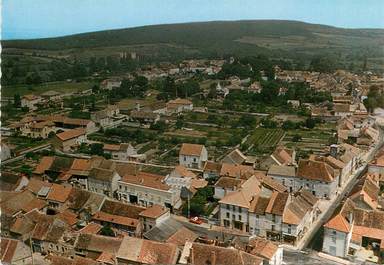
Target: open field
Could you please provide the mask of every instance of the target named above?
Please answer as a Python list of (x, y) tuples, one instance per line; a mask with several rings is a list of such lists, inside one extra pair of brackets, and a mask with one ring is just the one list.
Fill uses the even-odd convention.
[(249, 153), (251, 154), (255, 154), (272, 152), (274, 148), (278, 145), (284, 135), (284, 131), (281, 129), (272, 129), (260, 128), (256, 128), (247, 140), (246, 143), (249, 147)]
[(30, 94), (34, 94), (38, 95), (50, 90), (54, 90), (62, 93), (75, 92), (84, 90), (92, 88), (93, 82), (83, 81), (85, 82), (59, 82), (45, 83), (37, 85), (26, 85), (6, 86), (2, 88), (2, 97), (11, 97), (16, 94), (23, 95)]
[[(311, 152), (318, 153), (322, 153), (329, 145), (330, 138), (332, 137), (335, 132), (335, 124), (327, 123), (325, 124), (321, 124), (317, 126), (313, 130), (306, 129), (288, 130), (284, 138), (283, 142), (287, 147), (294, 148), (298, 151)], [(295, 135), (299, 135), (302, 139), (297, 142), (293, 142), (292, 140)]]

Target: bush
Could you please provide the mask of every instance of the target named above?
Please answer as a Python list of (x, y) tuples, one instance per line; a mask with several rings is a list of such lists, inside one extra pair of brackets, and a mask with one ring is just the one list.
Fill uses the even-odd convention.
[(293, 136), (292, 139), (293, 142), (298, 142), (302, 140), (302, 137), (299, 135), (297, 134)]

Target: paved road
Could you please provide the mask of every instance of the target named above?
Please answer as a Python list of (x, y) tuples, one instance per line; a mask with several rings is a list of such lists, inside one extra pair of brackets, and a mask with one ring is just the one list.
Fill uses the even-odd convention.
[(367, 167), (368, 162), (376, 155), (379, 150), (383, 145), (384, 135), (382, 128), (380, 130), (380, 138), (379, 143), (376, 147), (366, 159), (363, 163), (363, 165), (358, 168), (352, 175), (342, 189), (332, 200), (329, 207), (325, 210), (313, 224), (300, 241), (297, 245), (297, 249), (300, 250), (304, 249), (310, 242), (317, 232), (321, 227), (332, 215), (335, 210), (345, 197), (352, 189), (357, 183), (360, 177), (366, 173)]
[(36, 152), (44, 150), (48, 150), (51, 149), (51, 144), (46, 144), (31, 148), (21, 151), (19, 155), (15, 157), (2, 161), (1, 161), (3, 165), (4, 165), (17, 161), (24, 159), (26, 154), (30, 152)]

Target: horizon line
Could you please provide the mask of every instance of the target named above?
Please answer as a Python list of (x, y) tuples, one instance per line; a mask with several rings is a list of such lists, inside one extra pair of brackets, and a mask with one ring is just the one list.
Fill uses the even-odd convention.
[(91, 31), (76, 32), (76, 33), (62, 35), (58, 35), (46, 37), (30, 38), (12, 38), (2, 39), (4, 30), (5, 29), (1, 28), (1, 32), (0, 41), (18, 41), (39, 40), (70, 37), (71, 36), (82, 35), (101, 32), (108, 31), (117, 31), (127, 29), (131, 29), (148, 27), (157, 26), (176, 25), (189, 24), (208, 23), (221, 22), (245, 22), (268, 21), (279, 21), (292, 22), (296, 22), (313, 25), (319, 25), (334, 28), (349, 30), (384, 30), (384, 28), (373, 28), (355, 27), (357, 28), (351, 27), (344, 27), (318, 23), (308, 22), (300, 20), (278, 19), (244, 19), (234, 20), (230, 19), (226, 20), (216, 20), (196, 21), (182, 22), (170, 23), (150, 24), (146, 24), (138, 26), (115, 28), (103, 29)]

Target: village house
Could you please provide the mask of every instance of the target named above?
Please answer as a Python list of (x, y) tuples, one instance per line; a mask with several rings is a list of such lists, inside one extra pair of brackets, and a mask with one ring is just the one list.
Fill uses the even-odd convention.
[(56, 132), (56, 129), (53, 122), (49, 121), (41, 121), (43, 122), (38, 122), (26, 123), (20, 127), (21, 135), (27, 137), (36, 139), (40, 138), (41, 139), (46, 139), (50, 136)]
[(104, 152), (105, 153), (110, 154), (112, 159), (130, 161), (136, 161), (145, 159), (145, 155), (139, 155), (134, 147), (129, 143), (122, 143), (118, 144), (104, 144), (103, 148)]
[(60, 101), (62, 97), (62, 93), (52, 90), (50, 90), (45, 92), (40, 95), (45, 101), (52, 101), (50, 102)]
[(200, 243), (192, 242), (186, 242), (185, 246), (179, 259), (179, 264), (192, 264), (197, 265), (216, 264), (229, 265), (233, 264), (242, 265), (251, 264), (256, 265), (269, 264), (264, 262), (263, 258), (251, 254), (244, 251), (233, 248), (228, 248)]
[(6, 238), (0, 238), (1, 243), (2, 241), (1, 256), (1, 260), (2, 264), (7, 265), (21, 265), (32, 262), (31, 252), (29, 246), (23, 242), (22, 241)]
[(54, 137), (53, 142), (54, 147), (64, 152), (68, 152), (72, 151), (76, 148), (82, 143), (86, 142), (87, 138), (86, 135), (86, 131), (82, 128), (78, 128), (76, 129), (72, 129), (59, 133)]
[(105, 109), (91, 113), (91, 120), (96, 123), (96, 125), (102, 128), (113, 128), (117, 126), (123, 122), (126, 118), (126, 115), (124, 115), (120, 114), (119, 106), (115, 105), (108, 105)]
[(167, 113), (171, 114), (176, 113), (180, 113), (186, 111), (192, 111), (193, 109), (193, 104), (190, 100), (186, 99), (176, 98), (178, 99), (171, 100), (166, 104), (167, 112)]
[(152, 111), (138, 110), (132, 110), (129, 116), (131, 121), (140, 123), (141, 124), (149, 126), (149, 124), (153, 124), (158, 122), (160, 120), (160, 116), (158, 113), (150, 112)]
[(299, 238), (301, 238), (310, 225), (315, 221), (319, 212), (317, 204), (318, 200), (310, 193), (306, 191), (300, 191), (291, 195), (283, 190), (279, 191), (272, 188), (270, 183), (265, 184), (254, 175), (242, 184), (241, 188), (224, 196), (219, 202), (220, 206), (219, 220), (222, 225), (228, 228), (237, 229), (250, 234), (265, 237), (274, 240), (283, 240), (290, 243), (295, 244)]
[(171, 209), (175, 208), (179, 208), (181, 206), (180, 193), (176, 191), (170, 186), (165, 183), (167, 177), (144, 172), (139, 172), (134, 175), (124, 175), (120, 181), (118, 181), (118, 199), (124, 202), (136, 204), (146, 207), (152, 206), (156, 204), (167, 207)]
[(368, 165), (368, 172), (371, 173), (375, 173), (380, 174), (384, 176), (384, 148), (382, 148), (378, 154), (375, 157)]
[(329, 199), (335, 195), (339, 184), (339, 172), (326, 163), (325, 162), (309, 160), (303, 160), (303, 159), (299, 161), (295, 180), (295, 184), (296, 190), (303, 188), (309, 190), (314, 195), (319, 198)]
[(169, 218), (170, 216), (170, 210), (166, 207), (156, 204), (152, 206), (147, 208), (143, 211), (139, 213), (141, 223), (142, 223), (143, 228), (143, 232), (146, 232), (150, 230), (154, 227), (157, 226), (165, 220)]
[[(131, 236), (140, 236), (141, 234), (141, 225), (138, 219), (122, 215), (123, 214), (113, 214), (107, 213), (103, 211), (97, 211), (92, 217), (92, 221), (103, 226), (107, 226), (112, 228), (113, 229), (115, 234), (123, 232), (128, 234)], [(136, 206), (131, 206), (134, 207)]]
[(41, 103), (43, 99), (39, 96), (31, 94), (30, 95), (26, 95), (22, 96), (21, 101), (21, 106), (22, 108), (26, 107), (31, 111), (37, 110), (37, 105)]
[(234, 149), (221, 160), (222, 163), (239, 165), (243, 164), (247, 160), (247, 156), (246, 156), (238, 149)]
[(181, 191), (182, 187), (190, 188), (192, 183), (192, 180), (197, 178), (197, 175), (186, 168), (183, 166), (179, 165), (175, 167), (175, 168), (170, 174), (166, 176), (165, 181), (166, 184), (170, 186), (176, 190)]
[(202, 169), (205, 163), (208, 159), (208, 154), (206, 149), (204, 145), (183, 143), (180, 150), (179, 155), (179, 164), (188, 168), (191, 168)]
[(175, 244), (152, 241), (138, 238), (128, 237), (124, 237), (120, 247), (116, 253), (117, 262), (122, 265), (139, 264), (176, 264), (179, 254), (179, 250)]
[(231, 164), (223, 163), (221, 167), (220, 173), (220, 177), (226, 177), (239, 178), (246, 179), (251, 176), (255, 173), (255, 171), (252, 166), (245, 165)]
[(216, 162), (210, 161), (206, 161), (203, 170), (203, 178), (206, 179), (216, 179), (219, 177), (221, 169), (221, 164)]
[(229, 89), (226, 87), (224, 86), (223, 88), (220, 84), (220, 82), (218, 82), (216, 88), (216, 92), (219, 97), (225, 98), (229, 93)]
[(7, 143), (6, 143), (3, 141), (5, 140), (1, 141), (0, 153), (0, 157), (1, 161), (4, 161), (10, 158), (11, 158), (11, 150)]
[(86, 257), (95, 260), (99, 258), (103, 253), (104, 255), (108, 254), (114, 257), (119, 249), (123, 239), (107, 236), (98, 235), (90, 234), (79, 234), (77, 238), (74, 246), (75, 254), (82, 257)]
[(232, 192), (238, 190), (245, 181), (244, 179), (235, 178), (229, 177), (220, 177), (216, 182), (214, 185), (214, 198), (217, 199), (221, 199)]
[(114, 198), (118, 189), (118, 182), (121, 178), (118, 173), (114, 170), (112, 169), (108, 169), (95, 167), (93, 168), (92, 168), (88, 176), (87, 189), (90, 191), (106, 195), (106, 196)]
[(107, 80), (103, 80), (100, 85), (100, 88), (104, 90), (112, 90), (121, 86), (122, 81), (117, 79), (105, 79)]
[(41, 194), (41, 192), (46, 192), (43, 190), (47, 190), (46, 200), (48, 203), (46, 211), (47, 214), (54, 214), (62, 212), (65, 208), (65, 204), (67, 201), (72, 190), (72, 186), (66, 186), (53, 183), (52, 186), (46, 189), (41, 189), (37, 195)]
[(54, 115), (52, 116), (46, 116), (46, 120), (50, 120), (54, 123), (56, 127), (63, 129), (68, 129), (83, 128), (87, 134), (92, 133), (97, 131), (98, 129), (93, 121), (86, 119), (69, 118), (61, 115)]
[(251, 237), (245, 249), (246, 252), (259, 257), (263, 259), (264, 260), (263, 264), (274, 265), (279, 265), (283, 264), (283, 248), (278, 246), (272, 242), (268, 240), (258, 237)]

